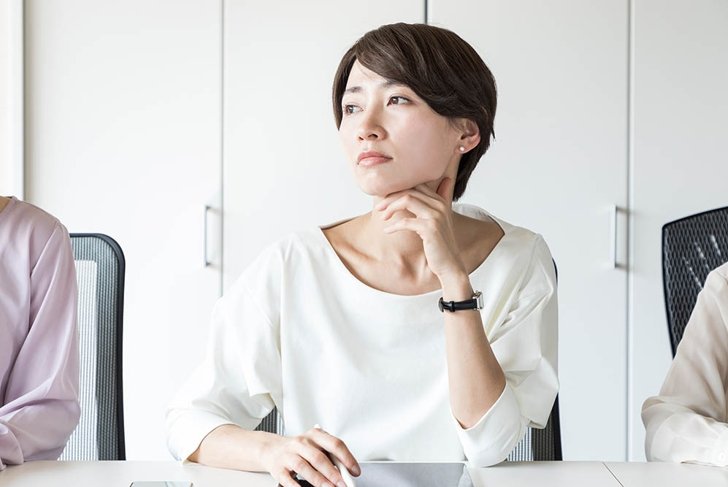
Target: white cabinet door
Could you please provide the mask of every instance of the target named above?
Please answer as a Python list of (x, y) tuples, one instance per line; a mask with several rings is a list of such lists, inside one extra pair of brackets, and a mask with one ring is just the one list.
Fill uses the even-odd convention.
[(640, 417), (641, 406), (646, 397), (658, 394), (671, 360), (663, 294), (661, 258), (661, 227), (667, 222), (702, 211), (728, 205), (728, 158), (725, 153), (728, 139), (728, 3), (714, 0), (685, 1), (675, 0), (635, 0), (634, 5), (634, 117), (633, 134), (634, 146), (632, 246), (634, 261), (630, 301), (633, 342), (631, 357), (634, 370), (630, 409), (634, 431), (630, 460), (644, 459), (644, 430)]
[(203, 266), (204, 205), (219, 205), (221, 157), (221, 2), (198, 1), (95, 0), (31, 0), (25, 1), (27, 154), (27, 199), (57, 215), (71, 232), (103, 232), (118, 240), (126, 256), (126, 301), (124, 321), (124, 367), (126, 438), (128, 459), (169, 459), (163, 428), (163, 413), (171, 396), (201, 358), (211, 308), (220, 291), (220, 268)]
[(383, 24), (400, 21), (423, 22), (424, 8), (421, 0), (402, 0), (395, 2), (380, 0), (364, 2), (329, 0), (298, 2), (280, 0), (261, 2), (226, 0), (225, 10), (224, 249), (224, 279), (226, 288), (267, 244), (290, 232), (370, 211), (370, 199), (359, 192), (340, 148), (332, 111), (331, 92), (333, 77), (341, 57), (362, 34)]
[[(559, 358), (561, 431), (565, 460), (625, 460), (627, 439), (626, 408), (626, 357), (627, 351), (626, 290), (627, 278), (625, 270), (611, 265), (613, 205), (624, 209), (627, 203), (628, 1), (600, 1), (562, 0), (546, 2), (535, 0), (429, 0), (429, 23), (452, 29), (475, 47), (494, 73), (500, 92), (495, 122), (496, 140), (476, 170), (463, 200), (479, 204), (500, 217), (543, 234), (552, 251), (559, 273)], [(619, 215), (617, 242), (623, 248), (626, 244), (624, 212)], [(616, 258), (623, 265), (627, 256), (621, 247)]]

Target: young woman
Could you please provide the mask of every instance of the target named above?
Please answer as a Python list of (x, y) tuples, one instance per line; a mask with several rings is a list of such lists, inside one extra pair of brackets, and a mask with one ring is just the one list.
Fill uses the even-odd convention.
[(0, 197), (0, 471), (7, 464), (19, 464), (31, 460), (55, 460), (60, 456), (71, 434), (78, 424), (80, 413), (78, 397), (79, 365), (76, 315), (77, 298), (75, 266), (67, 231), (57, 219), (38, 208), (15, 198)]
[[(333, 86), (334, 113), (344, 151), (361, 190), (372, 197), (372, 211), (342, 222), (296, 234), (270, 246), (246, 271), (216, 306), (208, 358), (177, 397), (167, 416), (170, 449), (176, 457), (216, 466), (269, 472), (284, 486), (296, 486), (295, 473), (317, 486), (341, 485), (342, 478), (332, 461), (341, 462), (355, 476), (360, 471), (356, 460), (398, 460), (467, 461), (483, 467), (504, 460), (529, 427), (545, 426), (557, 391), (557, 315), (554, 265), (541, 236), (496, 219), (477, 207), (451, 205), (464, 191), (470, 174), (490, 144), (497, 92), (492, 75), (473, 48), (451, 31), (426, 25), (393, 24), (368, 32), (342, 58)], [(275, 405), (283, 417), (286, 437), (252, 430)]]

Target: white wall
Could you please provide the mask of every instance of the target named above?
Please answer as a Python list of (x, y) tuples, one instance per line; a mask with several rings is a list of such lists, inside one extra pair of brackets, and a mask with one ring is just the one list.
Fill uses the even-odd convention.
[(14, 195), (22, 198), (24, 194), (23, 187), (23, 60), (22, 17), (23, 13), (22, 0), (6, 0), (0, 3), (0, 195)]
[[(221, 75), (221, 2), (194, 0), (127, 0), (122, 2), (90, 0), (26, 0), (26, 118), (28, 199), (56, 215), (71, 232), (102, 232), (117, 239), (126, 256), (124, 335), (124, 394), (127, 458), (133, 460), (170, 459), (166, 449), (163, 416), (172, 395), (202, 357), (211, 309), (220, 291), (219, 232), (222, 112)], [(204, 234), (205, 204), (214, 207), (207, 218), (218, 226)], [(205, 268), (203, 252), (207, 237), (214, 265)]]

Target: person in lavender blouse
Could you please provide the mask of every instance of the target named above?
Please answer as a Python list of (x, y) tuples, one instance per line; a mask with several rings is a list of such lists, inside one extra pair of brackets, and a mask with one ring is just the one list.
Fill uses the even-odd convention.
[(57, 219), (40, 209), (17, 199), (0, 197), (0, 471), (7, 465), (34, 460), (54, 460), (58, 458), (79, 421), (80, 411), (78, 399), (79, 370), (77, 326), (77, 292), (74, 262), (67, 230)]

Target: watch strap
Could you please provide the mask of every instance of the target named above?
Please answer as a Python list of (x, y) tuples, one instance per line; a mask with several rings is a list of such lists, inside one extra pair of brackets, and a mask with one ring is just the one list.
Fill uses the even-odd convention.
[(467, 310), (478, 310), (483, 309), (484, 305), (483, 300), (483, 296), (480, 291), (476, 291), (473, 295), (471, 299), (460, 301), (444, 301), (442, 297), (439, 300), (438, 305), (441, 312), (447, 311), (452, 312)]

